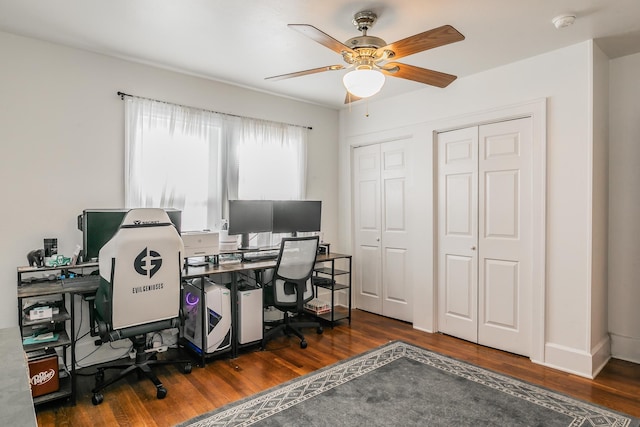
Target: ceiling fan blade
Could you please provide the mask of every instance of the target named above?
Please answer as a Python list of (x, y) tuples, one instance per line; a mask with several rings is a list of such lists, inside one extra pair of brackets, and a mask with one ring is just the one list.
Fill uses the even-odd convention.
[(347, 91), (345, 98), (344, 104), (348, 104), (359, 100), (363, 98), (361, 98), (356, 96)]
[(376, 56), (380, 56), (384, 55), (385, 51), (393, 51), (394, 55), (390, 58), (397, 59), (423, 51), (463, 40), (466, 38), (450, 25), (445, 25), (440, 27), (400, 40), (377, 49)]
[(268, 77), (264, 80), (273, 80), (275, 81), (290, 78), (302, 76), (327, 71), (340, 70), (346, 68), (341, 65), (330, 65), (332, 66), (327, 66), (296, 72), (274, 76)]
[(414, 66), (401, 63), (390, 63), (385, 65), (385, 67), (380, 69), (384, 74), (389, 76), (407, 79), (426, 84), (442, 88), (446, 87), (458, 77), (456, 76), (445, 73)]
[(299, 32), (317, 42), (339, 54), (349, 53), (356, 54), (352, 49), (315, 27), (307, 24), (288, 24), (289, 27)]

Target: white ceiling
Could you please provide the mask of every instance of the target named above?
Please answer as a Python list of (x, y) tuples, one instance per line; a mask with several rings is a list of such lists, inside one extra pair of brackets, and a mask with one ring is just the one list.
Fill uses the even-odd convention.
[[(400, 62), (441, 71), (462, 77), (593, 38), (611, 58), (640, 52), (640, 0), (394, 0), (370, 1), (324, 0), (0, 0), (0, 31), (26, 36), (159, 66), (204, 77), (337, 108), (343, 107), (345, 91), (340, 80), (345, 71), (333, 71), (278, 81), (266, 81), (265, 77), (336, 64), (343, 64), (342, 58), (336, 53), (287, 27), (288, 23), (311, 24), (342, 42), (360, 34), (351, 22), (354, 12), (373, 9), (378, 15), (378, 21), (368, 33), (390, 43), (445, 24), (451, 24), (467, 38), (463, 41), (405, 57)], [(388, 77), (385, 86), (375, 98), (379, 99), (422, 88), (423, 84)], [(577, 15), (574, 26), (558, 30), (552, 24), (553, 17), (567, 13)]]

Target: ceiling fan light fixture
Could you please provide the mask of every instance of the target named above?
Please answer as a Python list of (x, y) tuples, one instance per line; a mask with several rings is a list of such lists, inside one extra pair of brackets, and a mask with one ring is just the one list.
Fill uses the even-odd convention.
[[(272, 80), (278, 80), (314, 74), (327, 71), (344, 70), (351, 70), (343, 76), (343, 83), (347, 91), (346, 104), (359, 99), (371, 97), (380, 91), (384, 85), (387, 76), (416, 82), (442, 88), (447, 86), (457, 78), (453, 75), (397, 62), (398, 59), (441, 46), (464, 40), (464, 36), (451, 25), (443, 25), (388, 44), (383, 39), (367, 34), (378, 17), (373, 11), (362, 11), (355, 14), (353, 22), (361, 35), (350, 39), (343, 43), (310, 24), (288, 24), (288, 27), (297, 31), (314, 41), (328, 48), (341, 56), (346, 65), (331, 65), (265, 78)], [(392, 57), (394, 62), (388, 62)]]
[(372, 69), (356, 69), (345, 74), (343, 78), (343, 83), (347, 91), (358, 98), (366, 98), (374, 95), (380, 91), (385, 82), (385, 76), (379, 71)]

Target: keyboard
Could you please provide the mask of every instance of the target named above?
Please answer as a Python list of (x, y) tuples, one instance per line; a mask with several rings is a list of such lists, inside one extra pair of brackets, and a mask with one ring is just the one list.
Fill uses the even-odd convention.
[(251, 252), (243, 254), (243, 258), (245, 262), (247, 262), (273, 260), (277, 259), (279, 251), (260, 251), (256, 252)]

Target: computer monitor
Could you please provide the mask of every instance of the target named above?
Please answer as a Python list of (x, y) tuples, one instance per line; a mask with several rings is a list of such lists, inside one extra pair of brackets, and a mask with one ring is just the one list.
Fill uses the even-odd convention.
[(273, 201), (273, 224), (272, 231), (275, 233), (293, 233), (294, 235), (298, 232), (312, 232), (321, 230), (321, 215), (322, 201), (300, 200), (284, 200), (282, 201)]
[[(82, 214), (78, 216), (78, 229), (83, 232), (83, 242), (82, 259), (86, 262), (91, 261), (98, 258), (99, 252), (103, 245), (111, 239), (120, 226), (125, 215), (130, 209), (85, 209)], [(171, 221), (180, 233), (181, 230), (181, 210), (167, 208), (166, 210)]]
[(270, 232), (272, 229), (272, 200), (229, 200), (229, 215), (228, 235), (242, 235), (241, 249), (249, 249), (249, 233)]

